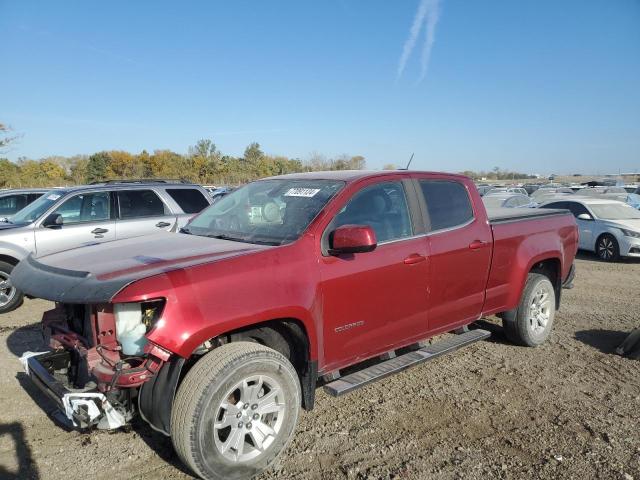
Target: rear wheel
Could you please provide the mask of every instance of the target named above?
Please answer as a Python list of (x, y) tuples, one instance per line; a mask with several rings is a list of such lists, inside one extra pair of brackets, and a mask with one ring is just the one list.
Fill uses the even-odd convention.
[(23, 302), (23, 294), (21, 292), (11, 285), (10, 276), (14, 266), (8, 263), (0, 261), (0, 314), (9, 312), (19, 307)]
[(299, 379), (291, 363), (280, 353), (256, 343), (239, 342), (225, 345), (214, 350), (199, 360), (187, 374), (179, 388), (172, 408), (171, 435), (174, 446), (181, 459), (202, 479), (233, 479), (250, 478), (271, 466), (290, 441), (297, 421), (301, 400)]
[(610, 234), (602, 234), (598, 239), (596, 246), (596, 253), (602, 260), (611, 262), (619, 260), (620, 256), (619, 244), (614, 236)]
[(518, 308), (514, 311), (508, 312), (503, 315), (503, 325), (507, 338), (514, 343), (525, 346), (535, 347), (544, 343), (550, 335), (555, 316), (555, 291), (553, 285), (545, 275), (539, 274), (529, 274)]

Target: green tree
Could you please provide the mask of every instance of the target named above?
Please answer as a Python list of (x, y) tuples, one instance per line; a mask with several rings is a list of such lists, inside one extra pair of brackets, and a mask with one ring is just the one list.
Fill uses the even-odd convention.
[(88, 160), (86, 174), (86, 182), (89, 183), (103, 181), (107, 179), (107, 170), (110, 160), (109, 154), (106, 152), (99, 152), (90, 156)]

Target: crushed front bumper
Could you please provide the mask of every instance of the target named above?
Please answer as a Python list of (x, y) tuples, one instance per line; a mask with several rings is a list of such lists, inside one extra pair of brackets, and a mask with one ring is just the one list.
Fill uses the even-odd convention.
[(96, 390), (73, 391), (68, 388), (51, 373), (64, 359), (66, 352), (62, 351), (49, 351), (47, 352), (26, 352), (20, 359), (26, 373), (38, 388), (57, 405), (60, 413), (57, 418), (67, 426), (73, 428), (84, 429), (96, 426), (101, 429), (116, 429), (126, 424), (125, 416), (113, 407), (104, 394)]

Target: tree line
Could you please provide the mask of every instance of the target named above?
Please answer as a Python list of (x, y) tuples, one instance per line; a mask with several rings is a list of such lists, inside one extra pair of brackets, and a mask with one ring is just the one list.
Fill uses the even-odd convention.
[(237, 185), (259, 178), (276, 175), (309, 171), (364, 169), (367, 164), (363, 156), (341, 155), (332, 159), (317, 153), (304, 160), (278, 155), (267, 155), (255, 141), (247, 146), (241, 157), (222, 154), (212, 140), (202, 139), (189, 149), (186, 155), (167, 150), (156, 150), (150, 153), (145, 150), (137, 154), (119, 150), (103, 151), (88, 155), (78, 155), (69, 157), (57, 156), (48, 157), (37, 160), (20, 158), (16, 163), (0, 157), (0, 188), (41, 186), (45, 187), (89, 183), (112, 179), (157, 178), (176, 179), (214, 185)]

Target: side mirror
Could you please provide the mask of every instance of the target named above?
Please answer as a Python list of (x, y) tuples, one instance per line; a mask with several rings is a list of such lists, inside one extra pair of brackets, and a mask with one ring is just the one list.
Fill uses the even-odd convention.
[(587, 213), (582, 213), (577, 216), (577, 219), (588, 221), (592, 221), (593, 220), (592, 216)]
[(334, 230), (331, 235), (331, 247), (329, 251), (330, 255), (337, 255), (351, 253), (363, 253), (373, 251), (377, 245), (377, 240), (373, 228), (367, 225), (343, 225)]
[(43, 221), (42, 226), (46, 228), (58, 228), (62, 226), (63, 224), (63, 218), (61, 214), (56, 213), (52, 213)]

